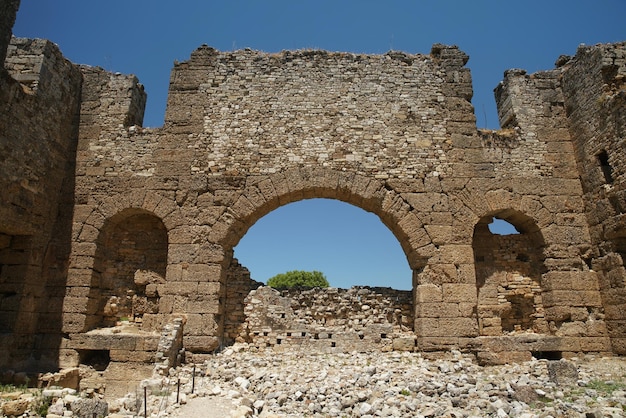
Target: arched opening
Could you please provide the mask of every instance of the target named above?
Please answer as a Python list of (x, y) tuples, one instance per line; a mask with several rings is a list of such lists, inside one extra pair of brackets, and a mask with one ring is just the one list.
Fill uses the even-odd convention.
[[(234, 250), (235, 259), (229, 271), (235, 270), (241, 273), (241, 263), (250, 269), (248, 276), (263, 283), (276, 274), (292, 270), (319, 271), (324, 273), (330, 284), (330, 289), (296, 290), (277, 292), (266, 288), (255, 292), (254, 298), (263, 302), (254, 304), (256, 311), (250, 316), (252, 305), (243, 300), (240, 311), (246, 322), (247, 339), (261, 345), (309, 344), (317, 348), (358, 349), (359, 344), (393, 344), (393, 338), (413, 330), (412, 272), (399, 241), (377, 216), (350, 204), (334, 199), (312, 198), (286, 204), (265, 215), (250, 228)], [(228, 312), (225, 323), (225, 334), (233, 338), (235, 321), (229, 321), (235, 306), (232, 302), (233, 293), (227, 290), (234, 287), (242, 288), (241, 284), (234, 285), (235, 274), (230, 274), (226, 282)]]
[(332, 287), (347, 288), (354, 286), (382, 286), (411, 291), (411, 272), (404, 253), (397, 239), (375, 214), (339, 200), (316, 198), (302, 200), (284, 205), (264, 216), (252, 226), (234, 249), (235, 257), (253, 273), (253, 279), (265, 282), (274, 275), (291, 270), (318, 270), (325, 274)]
[(113, 326), (120, 321), (127, 321), (140, 324), (145, 313), (158, 313), (158, 301), (157, 284), (163, 283), (166, 271), (168, 242), (167, 231), (161, 220), (151, 213), (141, 210), (126, 210), (108, 220), (103, 227), (99, 234), (93, 272), (93, 292), (92, 299), (96, 307), (94, 318), (88, 328)]
[[(543, 238), (538, 228), (532, 219), (516, 211), (507, 210), (485, 216), (474, 226), (473, 243), (478, 303), (477, 309), (480, 335), (487, 335), (491, 336), (517, 332), (538, 332), (542, 333), (547, 331), (542, 302), (541, 276), (545, 271), (543, 250), (544, 244)], [(494, 218), (501, 220), (493, 227)]]

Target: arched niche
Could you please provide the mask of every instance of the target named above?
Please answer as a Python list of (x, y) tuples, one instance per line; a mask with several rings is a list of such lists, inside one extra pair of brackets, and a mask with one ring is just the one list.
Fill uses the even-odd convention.
[(158, 297), (156, 289), (157, 284), (164, 282), (167, 264), (168, 237), (166, 228), (160, 218), (152, 213), (142, 209), (126, 209), (108, 219), (101, 228), (96, 244), (93, 273), (91, 298), (94, 310), (91, 322), (86, 328), (106, 327), (115, 325), (118, 321), (123, 320), (140, 323), (144, 313), (158, 313)]
[[(503, 210), (483, 216), (474, 226), (473, 243), (477, 292), (477, 310), (479, 325), (479, 334), (492, 336), (518, 332), (533, 332), (544, 333), (548, 330), (544, 315), (542, 299), (541, 276), (546, 270), (544, 262), (544, 240), (540, 230), (533, 219), (515, 210)], [(503, 220), (514, 226), (518, 233), (499, 234), (491, 232), (489, 226), (495, 218)]]

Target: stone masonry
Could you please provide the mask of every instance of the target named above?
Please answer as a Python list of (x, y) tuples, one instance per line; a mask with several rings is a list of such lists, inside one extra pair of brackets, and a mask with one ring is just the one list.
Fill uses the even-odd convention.
[[(245, 302), (248, 292), (259, 286), (233, 257), (233, 248), (257, 220), (282, 205), (308, 198), (334, 198), (375, 213), (398, 239), (413, 273), (410, 312), (402, 310), (402, 333), (410, 333), (411, 350), (434, 352), (453, 349), (475, 353), (483, 362), (498, 363), (540, 356), (571, 356), (581, 353), (626, 354), (626, 142), (626, 43), (580, 47), (575, 57), (559, 57), (554, 69), (531, 74), (516, 69), (507, 71), (495, 92), (502, 130), (486, 131), (476, 129), (468, 56), (455, 46), (434, 45), (428, 55), (398, 52), (370, 55), (309, 50), (268, 53), (249, 50), (221, 52), (204, 45), (172, 69), (164, 127), (152, 129), (141, 128), (146, 93), (136, 77), (69, 63), (49, 41), (9, 38), (19, 1), (0, 2), (0, 57), (6, 57), (0, 70), (0, 316), (0, 369), (51, 370), (105, 358), (113, 382), (127, 363), (147, 366), (155, 361), (159, 337), (168, 323), (182, 327), (182, 348), (190, 358), (210, 354), (237, 339), (258, 315)], [(494, 217), (511, 222), (521, 234), (497, 237), (486, 228)]]

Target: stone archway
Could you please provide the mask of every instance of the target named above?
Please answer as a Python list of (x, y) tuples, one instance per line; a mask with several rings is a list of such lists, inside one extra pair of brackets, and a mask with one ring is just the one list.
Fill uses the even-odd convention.
[(226, 254), (230, 253), (251, 226), (263, 216), (280, 206), (308, 198), (326, 198), (339, 200), (376, 214), (397, 238), (407, 258), (411, 270), (419, 270), (424, 267), (428, 256), (419, 251), (430, 244), (427, 232), (409, 203), (386, 183), (373, 178), (352, 173), (321, 168), (309, 169), (291, 169), (285, 172), (266, 176), (250, 177), (248, 183), (229, 210), (224, 212), (217, 220), (211, 231), (209, 241), (222, 245)]
[[(264, 177), (259, 176), (243, 190), (230, 210), (223, 213), (214, 226), (211, 238), (223, 246), (226, 257), (222, 267), (222, 284), (225, 289), (222, 294), (229, 295), (229, 284), (226, 273), (231, 264), (233, 248), (253, 224), (268, 213), (283, 205), (309, 198), (326, 198), (339, 200), (376, 214), (398, 240), (407, 258), (408, 263), (414, 275), (423, 270), (427, 257), (420, 255), (420, 248), (428, 246), (427, 235), (419, 219), (411, 210), (411, 206), (397, 193), (382, 181), (354, 174), (324, 169), (300, 169)], [(221, 305), (228, 306), (233, 304), (224, 300)], [(223, 313), (228, 318), (228, 312)]]
[[(287, 204), (261, 218), (253, 227), (254, 235), (257, 243), (242, 253), (240, 244), (235, 250), (233, 262), (228, 269), (226, 282), (224, 341), (226, 345), (234, 341), (247, 342), (259, 347), (280, 345), (280, 349), (295, 346), (310, 345), (323, 350), (332, 347), (342, 351), (364, 350), (391, 346), (401, 338), (410, 349), (414, 349), (413, 319), (414, 313), (411, 287), (411, 274), (396, 239), (376, 216), (352, 205), (334, 199), (314, 198)], [(259, 272), (280, 266), (290, 266), (281, 270), (321, 269), (330, 281), (330, 288), (273, 290), (252, 279), (260, 279)], [(375, 278), (370, 275), (369, 281), (356, 272), (366, 273), (363, 268), (379, 271)], [(304, 222), (313, 224), (316, 228), (304, 227)], [(238, 263), (251, 267), (252, 274)], [(377, 234), (369, 235), (367, 230), (376, 230)]]

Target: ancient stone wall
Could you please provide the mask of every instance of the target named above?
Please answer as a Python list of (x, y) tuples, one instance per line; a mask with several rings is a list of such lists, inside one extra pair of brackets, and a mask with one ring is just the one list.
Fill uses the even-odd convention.
[(73, 209), (74, 171), (81, 82), (80, 71), (63, 57), (56, 46), (45, 40), (14, 39), (8, 47), (5, 65), (7, 72), (0, 77), (0, 153), (2, 157), (0, 168), (0, 189), (2, 193), (2, 204), (0, 209), (0, 343), (4, 348), (0, 354), (0, 364), (9, 364), (26, 369), (30, 367), (57, 367), (60, 336), (62, 306), (66, 288), (67, 266), (71, 240), (71, 220)]
[(413, 351), (416, 346), (416, 340), (412, 331), (413, 321), (412, 292), (383, 288), (353, 287), (349, 289), (328, 288), (324, 289), (293, 289), (280, 292), (268, 287), (261, 287), (249, 293), (244, 310), (246, 315), (240, 339), (258, 347), (272, 347), (278, 350), (299, 350), (315, 352), (340, 351), (345, 352), (379, 350), (389, 350)]
[[(156, 129), (141, 128), (146, 95), (137, 78), (68, 63), (48, 41), (13, 39), (0, 80), (0, 190), (4, 190), (0, 214), (0, 343), (16, 349), (0, 352), (0, 364), (44, 363), (59, 354), (59, 365), (73, 366), (91, 356), (108, 358), (111, 378), (123, 376), (121, 362), (130, 361), (145, 369), (163, 328), (177, 318), (183, 319), (182, 344), (190, 354), (212, 353), (237, 337), (280, 346), (299, 331), (326, 350), (361, 342), (354, 317), (362, 314), (349, 290), (313, 297), (312, 302), (346, 307), (346, 316), (323, 315), (326, 325), (299, 308), (288, 311), (306, 330), (282, 322), (272, 313), (249, 312), (246, 326), (243, 299), (256, 285), (233, 257), (233, 248), (257, 220), (282, 205), (308, 198), (335, 198), (376, 214), (398, 239), (413, 273), (412, 304), (392, 309), (379, 300), (369, 319), (373, 344), (388, 347), (381, 334), (412, 331), (410, 339), (398, 339), (397, 345), (423, 351), (456, 348), (475, 352), (486, 362), (526, 359), (533, 353), (624, 352), (624, 162), (624, 44), (581, 48), (575, 58), (560, 58), (555, 69), (534, 74), (510, 70), (496, 92), (502, 131), (477, 131), (471, 102), (472, 88), (466, 55), (455, 46), (434, 45), (430, 53), (369, 55), (306, 50), (271, 54), (248, 50), (220, 52), (203, 45), (173, 68), (164, 127)], [(512, 222), (520, 236), (493, 237), (486, 227), (494, 216)], [(0, 30), (5, 36), (14, 16), (2, 16)], [(257, 317), (277, 319), (269, 331), (263, 329)], [(341, 333), (327, 332), (328, 321), (336, 321)], [(308, 294), (293, 295), (288, 300), (303, 304)], [(262, 307), (285, 306), (279, 297)]]
[[(267, 54), (248, 50), (225, 53), (203, 46), (172, 70), (168, 108), (164, 128), (148, 130), (124, 125), (124, 114), (133, 112), (132, 86), (123, 112), (113, 112), (118, 123), (82, 128), (77, 167), (75, 249), (69, 275), (77, 290), (99, 288), (97, 262), (104, 241), (97, 239), (109, 222), (140, 212), (159, 219), (167, 232), (167, 267), (164, 283), (155, 285), (159, 303), (142, 318), (144, 328), (159, 329), (171, 315), (183, 312), (190, 316), (183, 340), (191, 352), (211, 352), (236, 334), (228, 301), (232, 249), (253, 223), (280, 205), (306, 198), (323, 197), (341, 200), (376, 213), (397, 237), (414, 272), (414, 328), (420, 350), (460, 347), (510, 332), (534, 331), (547, 336), (561, 335), (543, 348), (562, 352), (607, 351), (608, 339), (602, 321), (590, 332), (588, 322), (595, 321), (599, 298), (597, 278), (585, 262), (590, 244), (572, 143), (569, 138), (558, 69), (529, 76), (521, 71), (510, 71), (497, 91), (506, 130), (477, 132), (471, 105), (471, 81), (464, 65), (468, 57), (455, 47), (435, 45), (429, 56), (394, 53), (378, 56), (306, 51)], [(474, 226), (494, 216), (508, 220), (526, 233), (530, 266), (493, 264), (508, 278), (501, 295), (487, 296), (501, 279), (496, 277), (480, 291), (477, 280), (488, 280), (475, 261), (482, 250)], [(79, 298), (66, 313), (66, 332), (85, 332), (96, 325), (98, 297), (90, 296), (91, 304), (81, 311)], [(520, 311), (500, 324), (502, 313), (487, 313), (502, 298), (501, 309)], [(484, 298), (485, 309), (477, 309), (478, 298)]]
[(224, 329), (224, 337), (223, 344), (229, 345), (236, 341), (238, 337), (242, 334), (245, 323), (245, 300), (251, 291), (264, 284), (251, 279), (249, 270), (240, 264), (234, 257), (227, 271), (225, 290), (225, 304)]
[(566, 105), (570, 131), (576, 151), (576, 157), (582, 183), (587, 217), (589, 223), (594, 256), (591, 267), (598, 272), (607, 323), (615, 352), (626, 354), (626, 247), (626, 43), (590, 47), (580, 46), (575, 58), (568, 62), (563, 78), (563, 87), (567, 95)]

